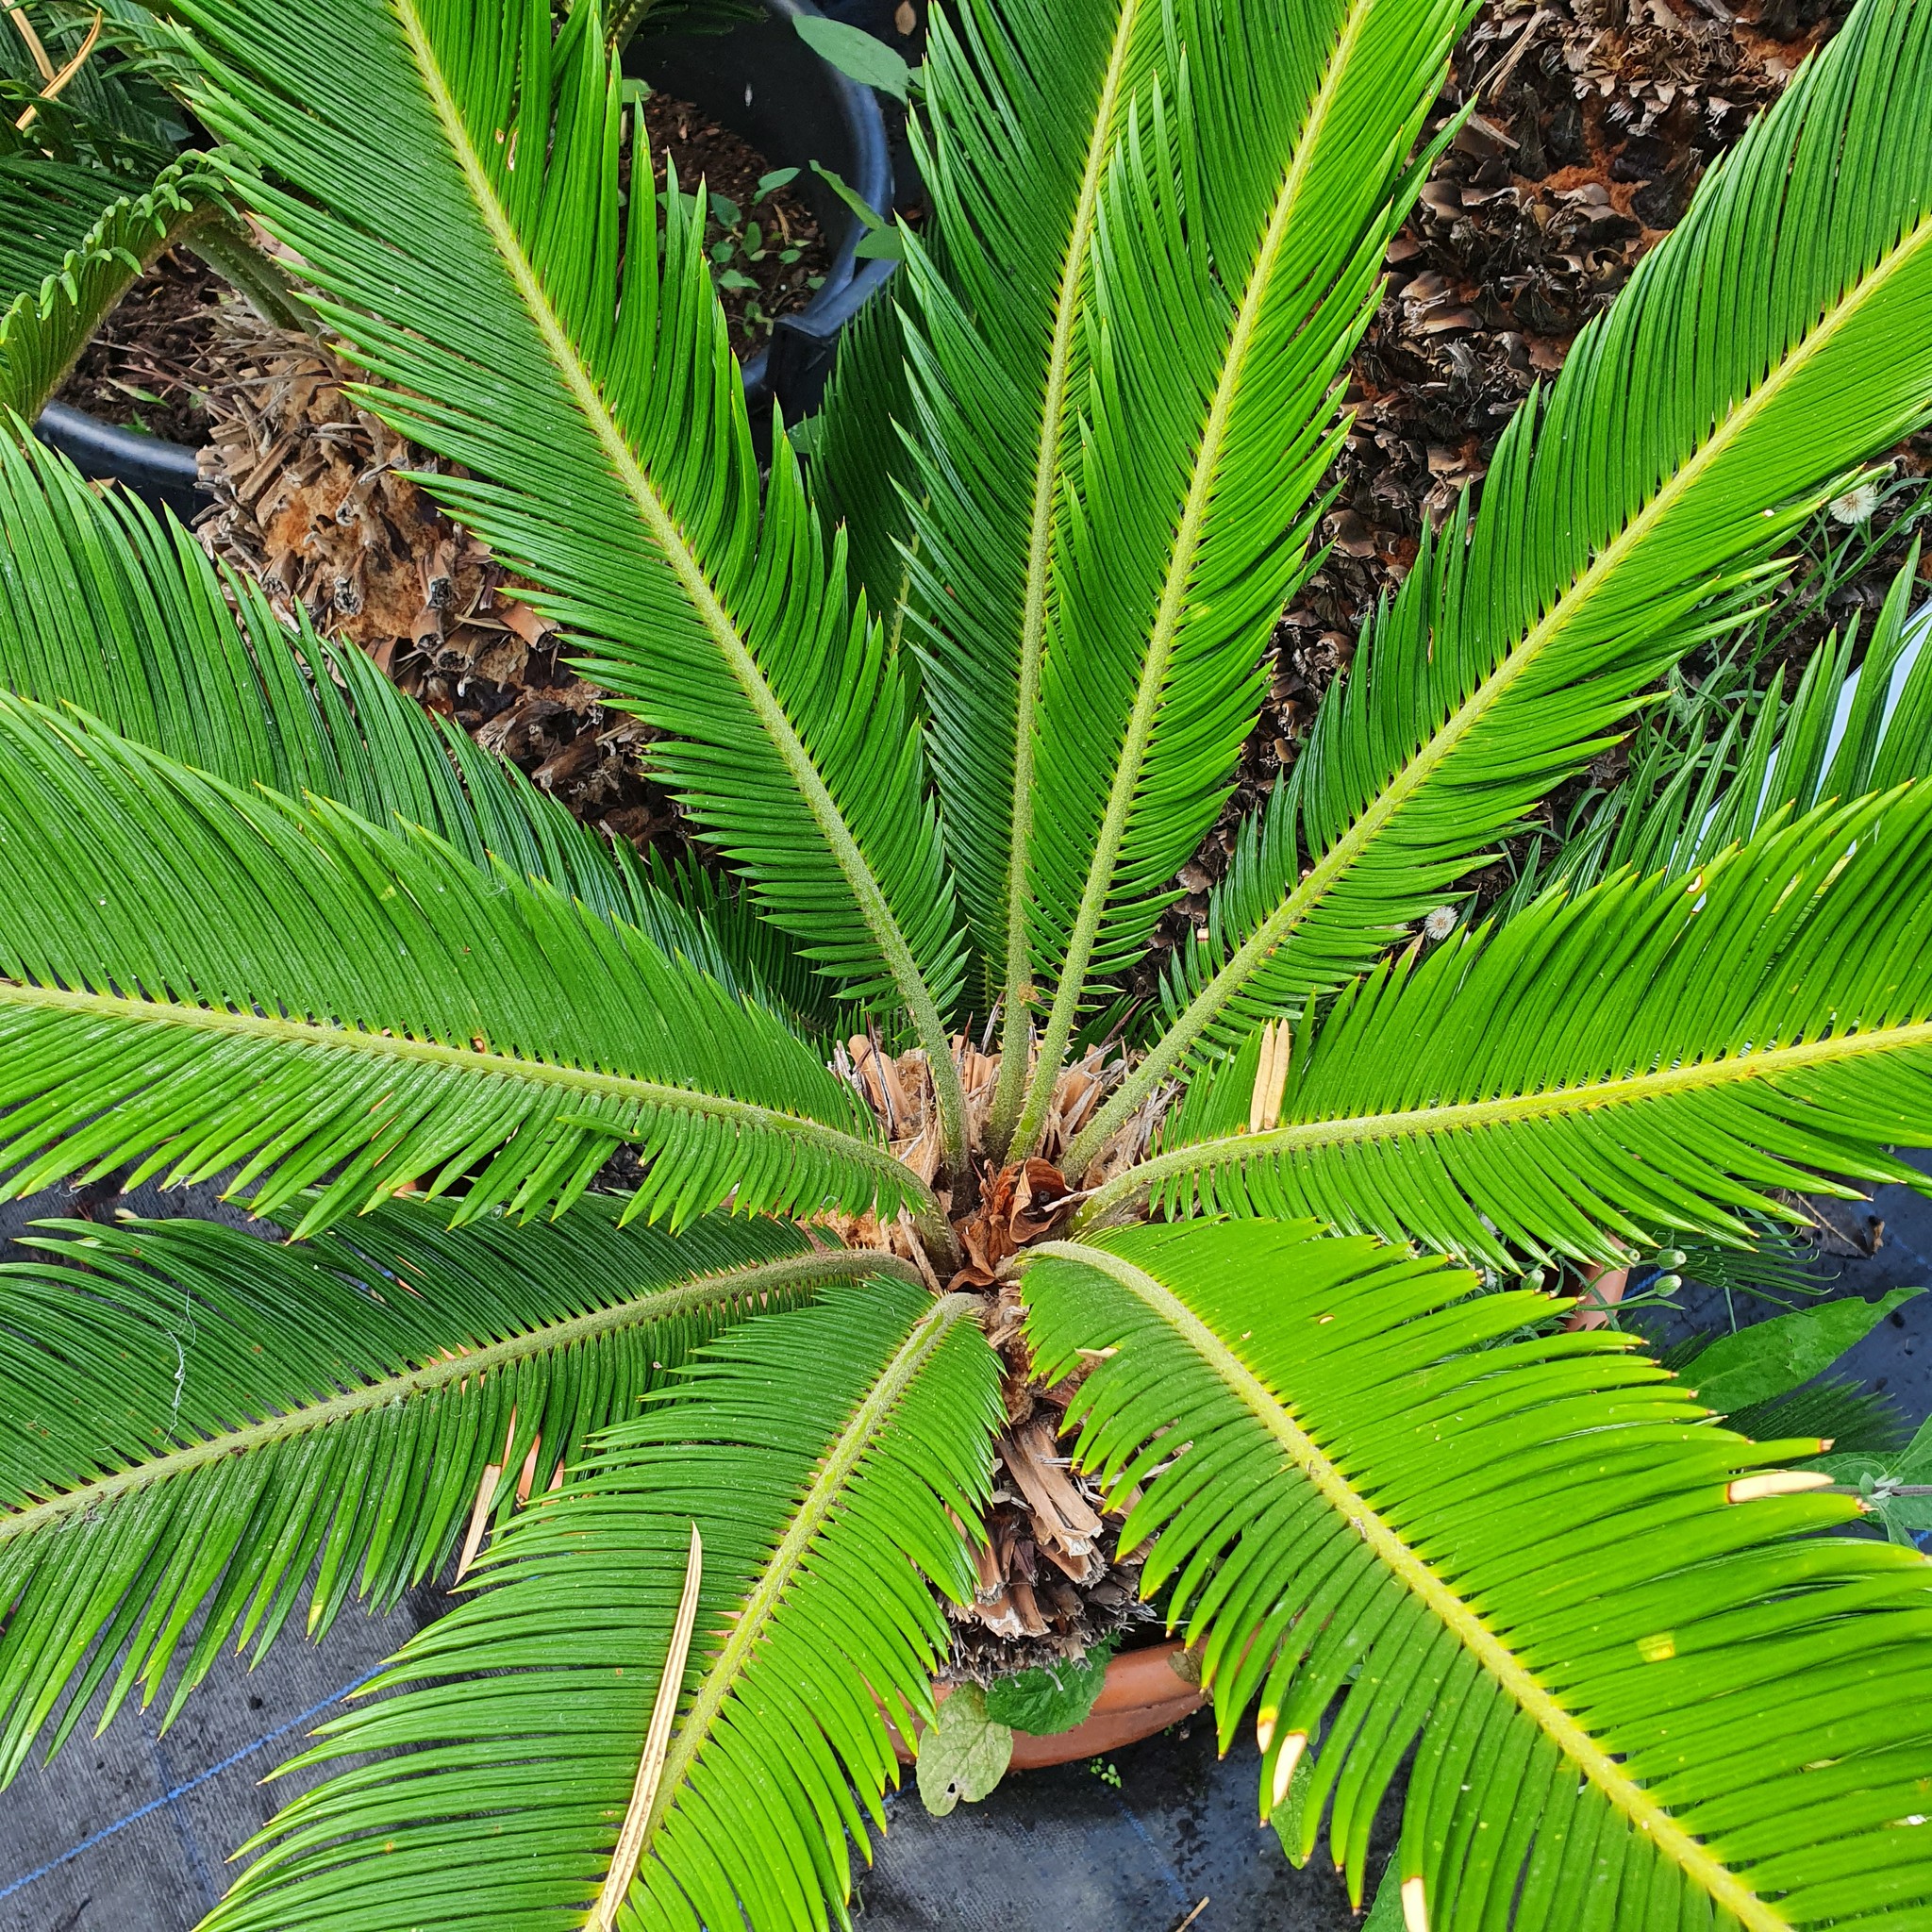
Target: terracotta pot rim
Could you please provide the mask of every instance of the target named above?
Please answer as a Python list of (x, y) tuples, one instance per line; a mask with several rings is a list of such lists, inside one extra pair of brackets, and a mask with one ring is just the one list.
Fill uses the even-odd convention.
[[(1015, 1732), (1012, 1770), (1042, 1769), (1085, 1758), (1141, 1740), (1191, 1715), (1207, 1701), (1205, 1691), (1174, 1666), (1186, 1647), (1180, 1640), (1172, 1639), (1115, 1655), (1108, 1662), (1101, 1690), (1087, 1719), (1066, 1731), (1041, 1735)], [(892, 1728), (893, 1750), (903, 1762), (911, 1762), (912, 1754), (896, 1728)], [(943, 1686), (938, 1694), (941, 1701), (954, 1687)]]
[(1089, 1717), (1188, 1698), (1200, 1699), (1198, 1678), (1191, 1680), (1174, 1667), (1174, 1659), (1184, 1653), (1186, 1646), (1180, 1639), (1169, 1639), (1158, 1643), (1118, 1653), (1108, 1662), (1103, 1686)]

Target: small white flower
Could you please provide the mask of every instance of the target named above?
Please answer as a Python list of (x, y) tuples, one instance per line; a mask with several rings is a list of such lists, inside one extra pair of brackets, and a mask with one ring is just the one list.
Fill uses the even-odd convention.
[(1424, 920), (1423, 927), (1425, 937), (1432, 941), (1439, 941), (1448, 937), (1457, 924), (1457, 914), (1455, 907), (1441, 906), (1430, 911)]

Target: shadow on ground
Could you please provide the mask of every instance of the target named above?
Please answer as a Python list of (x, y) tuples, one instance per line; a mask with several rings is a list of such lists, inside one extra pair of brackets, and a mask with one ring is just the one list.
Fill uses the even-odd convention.
[[(861, 1932), (1172, 1932), (1200, 1906), (1188, 1932), (1341, 1932), (1358, 1924), (1323, 1851), (1305, 1873), (1291, 1868), (1272, 1829), (1257, 1824), (1258, 1755), (1248, 1728), (1224, 1760), (1216, 1761), (1212, 1720), (1204, 1714), (1153, 1740), (1088, 1763), (1009, 1776), (989, 1798), (939, 1820), (926, 1816), (910, 1783), (889, 1803), (890, 1830), (872, 1873), (860, 1875), (855, 1923)], [(1371, 1846), (1371, 1890), (1393, 1845), (1394, 1829), (1384, 1820)]]

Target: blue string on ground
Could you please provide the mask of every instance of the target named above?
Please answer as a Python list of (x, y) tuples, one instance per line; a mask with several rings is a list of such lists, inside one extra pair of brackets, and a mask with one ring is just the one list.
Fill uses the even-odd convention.
[(327, 1697), (263, 1734), (206, 1770), (97, 1831), (34, 1870), (0, 1887), (1, 1903), (136, 1823), (175, 1803), (289, 1733), (316, 1718), (375, 1679), (384, 1665), (364, 1674)]

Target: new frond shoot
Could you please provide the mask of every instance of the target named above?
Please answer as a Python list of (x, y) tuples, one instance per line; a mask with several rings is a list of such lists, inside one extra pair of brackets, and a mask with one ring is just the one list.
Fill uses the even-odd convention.
[[(1462, 0), (966, 0), (935, 20), (911, 135), (932, 206), (845, 342), (808, 468), (781, 433), (763, 470), (689, 197), (626, 194), (651, 169), (614, 56), (641, 9), (533, 0), (174, 0), (169, 69), (222, 147), (193, 178), (113, 208), (0, 325), (0, 396), (66, 366), (89, 294), (218, 201), (272, 235), (361, 403), (437, 459), (421, 480), (560, 629), (580, 672), (649, 724), (647, 758), (693, 838), (675, 860), (613, 842), (146, 511), (0, 427), (0, 1186), (221, 1179), (261, 1236), (174, 1220), (51, 1227), (0, 1272), (0, 1777), (140, 1697), (172, 1720), (219, 1658), (441, 1575), (459, 1596), (295, 1762), (322, 1774), (253, 1839), (209, 1932), (831, 1926), (908, 1760), (939, 1810), (1078, 1739), (1113, 1673), (1153, 1672), (1175, 1710), (1209, 1698), (1223, 1748), (1253, 1725), (1259, 1809), (1297, 1861), (1323, 1842), (1362, 1900), (1372, 1824), (1407, 1766), (1400, 1850), (1384, 1890), (1410, 1932), (1778, 1932), (1932, 1924), (1932, 1573), (1914, 1546), (1926, 1458), (1882, 1403), (1810, 1377), (1890, 1303), (1665, 1359), (1547, 1286), (1689, 1255), (1724, 1281), (1772, 1278), (1806, 1199), (1908, 1180), (1932, 1131), (1932, 667), (1907, 568), (1869, 636), (1828, 639), (1794, 689), (1674, 739), (1657, 703), (1780, 602), (1791, 539), (1932, 411), (1932, 6), (1860, 0), (1507, 430), (1482, 489), (1433, 532), (1230, 858), (1198, 937), (1158, 972), (1152, 935), (1231, 793), (1278, 616), (1311, 570), (1346, 380), (1391, 240), (1421, 189)], [(1475, 884), (1541, 801), (1637, 733), (1634, 780), (1498, 902)]]

